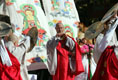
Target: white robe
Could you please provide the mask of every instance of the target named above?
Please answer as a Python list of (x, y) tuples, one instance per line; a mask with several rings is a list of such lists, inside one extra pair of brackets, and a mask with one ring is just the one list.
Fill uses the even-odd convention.
[[(53, 37), (52, 38), (52, 39), (48, 41), (47, 46), (48, 62), (48, 69), (51, 75), (54, 75), (56, 73), (57, 65), (57, 53), (56, 46), (57, 46), (60, 39), (61, 38), (59, 38), (55, 36)], [(75, 44), (73, 40), (69, 37), (67, 37), (66, 44), (67, 47), (69, 47), (69, 49), (74, 51)], [(72, 59), (70, 58), (69, 57), (70, 67), (73, 72), (75, 70), (75, 66), (72, 65), (74, 65), (74, 61), (70, 60)], [(73, 53), (74, 53), (74, 52), (73, 51)]]
[(88, 71), (89, 65), (87, 55), (88, 54), (84, 55), (86, 54), (82, 55), (82, 61), (84, 69), (84, 72), (83, 72), (75, 77), (75, 80), (87, 80), (88, 76)]
[(5, 44), (9, 51), (17, 58), (20, 63), (20, 73), (23, 80), (29, 80), (27, 67), (26, 66), (25, 61), (25, 57), (26, 53), (30, 46), (30, 37), (27, 36), (23, 42), (22, 44), (17, 47), (15, 47), (13, 43), (10, 41)]
[[(99, 34), (96, 40), (96, 43), (94, 47), (93, 56), (96, 63), (98, 63), (99, 59), (101, 55), (108, 45), (111, 46), (115, 45), (116, 46), (117, 46), (117, 42), (115, 30), (118, 24), (118, 18), (116, 18), (116, 22), (115, 20), (114, 24), (109, 25), (109, 28), (105, 35), (101, 34)], [(117, 51), (116, 53), (116, 49), (114, 49), (115, 51), (116, 56), (118, 53)]]

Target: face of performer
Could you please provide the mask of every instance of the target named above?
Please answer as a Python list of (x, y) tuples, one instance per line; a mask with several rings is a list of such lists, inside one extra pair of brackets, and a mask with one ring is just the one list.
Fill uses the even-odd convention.
[(8, 38), (12, 33), (12, 29), (10, 32), (10, 33), (5, 36), (4, 37), (5, 41), (9, 41)]
[(56, 25), (56, 29), (55, 27), (57, 33), (64, 33), (65, 29), (64, 30), (64, 25), (61, 23), (57, 23)]
[(104, 33), (109, 29), (108, 25), (113, 23), (116, 19), (118, 16), (118, 12), (117, 14), (118, 11), (117, 10), (113, 11), (112, 15), (113, 13), (113, 16), (107, 21), (106, 22), (104, 25), (104, 29), (103, 33)]
[(110, 19), (109, 21), (108, 19), (108, 23), (113, 23), (117, 17), (118, 15), (117, 14), (117, 10), (113, 11), (113, 15)]

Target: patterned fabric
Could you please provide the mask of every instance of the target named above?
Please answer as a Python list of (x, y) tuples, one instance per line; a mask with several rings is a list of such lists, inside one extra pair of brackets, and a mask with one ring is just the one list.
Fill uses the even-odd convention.
[(44, 4), (44, 9), (48, 20), (48, 24), (51, 32), (50, 32), (52, 36), (56, 34), (56, 32), (51, 30), (55, 27), (56, 23), (60, 23), (62, 22), (64, 24), (65, 28), (65, 33), (66, 33), (70, 36), (76, 38), (77, 36), (77, 31), (78, 31), (77, 27), (78, 25), (79, 19), (76, 9), (74, 2), (74, 0), (42, 0)]
[[(21, 33), (26, 34), (28, 34), (27, 33), (31, 27), (37, 27), (39, 32), (36, 45), (34, 49), (30, 53), (26, 54), (26, 58), (27, 64), (29, 70), (34, 70), (38, 69), (47, 68), (47, 59), (46, 46), (47, 42), (51, 36), (55, 35), (56, 33), (55, 28), (54, 28), (56, 23), (59, 22), (63, 22), (65, 27), (65, 32), (69, 35), (75, 38), (77, 37), (77, 27), (79, 19), (75, 6), (74, 1), (72, 0), (43, 0), (44, 10), (45, 10), (45, 14), (44, 13), (41, 7), (40, 0), (3, 0), (3, 2), (1, 3), (2, 5), (0, 7), (0, 13), (2, 14), (6, 14), (10, 16), (10, 18), (12, 25), (14, 28), (16, 30)], [(46, 17), (45, 15), (46, 14)], [(38, 66), (40, 67), (37, 67)]]
[[(38, 36), (36, 44), (34, 48), (31, 52), (26, 55), (26, 59), (28, 68), (30, 70), (34, 70), (42, 68), (47, 68), (45, 67), (40, 67), (40, 65), (43, 66), (47, 65), (47, 61), (46, 44), (47, 42), (51, 36), (49, 30), (48, 25), (45, 14), (44, 13), (41, 7), (41, 5), (39, 0), (4, 0), (0, 8), (1, 8), (0, 11), (1, 14), (6, 14), (10, 16), (10, 18), (12, 25), (14, 28), (15, 31), (16, 29), (19, 33), (23, 33), (24, 35), (28, 33), (29, 29), (32, 27), (37, 27), (39, 33)], [(39, 65), (39, 67), (35, 66), (38, 65)], [(5, 4), (6, 2), (6, 6)], [(43, 65), (42, 63), (43, 61)], [(30, 65), (32, 66), (29, 66)]]

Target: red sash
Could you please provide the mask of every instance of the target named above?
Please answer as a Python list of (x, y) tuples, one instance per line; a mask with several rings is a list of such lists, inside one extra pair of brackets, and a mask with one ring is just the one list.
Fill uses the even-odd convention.
[(15, 56), (13, 56), (7, 49), (7, 51), (12, 63), (12, 66), (8, 67), (8, 66), (2, 64), (1, 59), (0, 60), (0, 80), (22, 80), (20, 73), (20, 64), (18, 60), (17, 60)]
[(93, 80), (118, 80), (118, 59), (117, 59), (115, 54), (114, 51), (114, 47), (112, 46), (108, 46), (102, 54), (99, 60), (95, 73), (92, 79)]
[(76, 66), (76, 71), (73, 73), (71, 72), (69, 64), (69, 53), (70, 53), (68, 48), (64, 45), (62, 44), (64, 44), (64, 40), (62, 41), (60, 41), (57, 46), (56, 48), (57, 50), (57, 68), (56, 73), (53, 77), (53, 80), (74, 80), (75, 76), (76, 75), (77, 75), (84, 71), (83, 64), (82, 66), (82, 61), (80, 52), (80, 48), (76, 42), (74, 41), (75, 42), (76, 54), (75, 58)]

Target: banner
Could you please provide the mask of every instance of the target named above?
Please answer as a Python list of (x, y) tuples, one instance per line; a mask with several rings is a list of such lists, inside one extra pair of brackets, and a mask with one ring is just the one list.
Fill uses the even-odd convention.
[[(65, 28), (65, 32), (69, 35), (75, 38), (77, 37), (77, 33), (78, 31), (77, 26), (79, 21), (79, 17), (73, 0), (42, 0), (45, 12), (45, 14), (44, 13), (41, 7), (40, 0), (2, 0), (2, 2), (0, 2), (1, 6), (0, 7), (0, 13), (2, 14), (6, 14), (10, 16), (10, 21), (11, 19), (12, 26), (14, 26), (14, 29), (18, 31), (20, 33), (27, 34), (27, 33), (31, 27), (37, 27), (37, 28), (39, 32), (36, 45), (34, 49), (31, 52), (27, 53), (26, 57), (26, 61), (28, 68), (28, 70), (34, 70), (47, 68), (47, 59), (46, 44), (49, 39), (50, 38), (55, 35), (56, 35), (55, 26), (57, 22), (61, 22), (64, 24)], [(6, 5), (4, 4), (6, 1)], [(46, 17), (45, 15), (46, 14)]]
[(31, 52), (27, 53), (26, 57), (26, 61), (28, 66), (28, 70), (34, 70), (43, 68), (47, 68), (46, 63), (47, 65), (47, 59), (46, 44), (48, 40), (51, 36), (49, 30), (47, 20), (41, 7), (40, 2), (39, 0), (4, 0), (6, 1), (6, 5), (5, 6), (9, 16), (10, 16), (11, 22), (15, 29), (16, 30), (20, 33), (27, 34), (31, 27), (37, 27), (39, 33), (38, 34), (37, 42), (36, 45)]
[[(78, 28), (77, 28), (79, 20), (79, 18), (74, 2), (74, 0), (42, 0), (43, 2), (44, 8), (46, 15), (46, 16), (48, 20), (48, 24), (49, 26), (51, 32), (50, 32), (52, 36), (56, 34), (55, 32), (53, 28), (54, 28), (56, 24), (56, 23), (61, 22), (64, 24), (65, 28), (65, 32), (72, 37), (76, 38), (77, 36)], [(53, 29), (53, 31), (51, 31), (52, 29)]]

